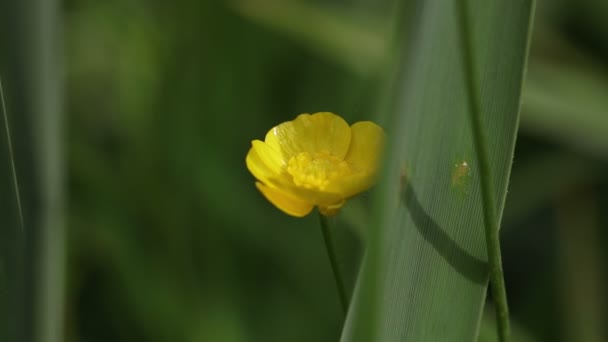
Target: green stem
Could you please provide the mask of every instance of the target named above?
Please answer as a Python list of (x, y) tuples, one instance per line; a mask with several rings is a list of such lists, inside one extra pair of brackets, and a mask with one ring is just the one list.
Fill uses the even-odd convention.
[(348, 309), (348, 301), (344, 284), (343, 280), (341, 276), (333, 242), (329, 225), (328, 218), (320, 213), (319, 212), (320, 223), (328, 256), (329, 258), (335, 281), (342, 309), (345, 316)]
[(499, 341), (506, 342), (510, 340), (510, 328), (509, 315), (502, 263), (495, 204), (491, 184), (491, 175), (486, 143), (482, 125), (482, 116), (477, 81), (474, 68), (475, 64), (472, 39), (472, 30), (466, 0), (461, 0), (458, 4), (458, 16), (463, 55), (463, 62), (465, 70), (464, 77), (466, 83), (474, 144), (480, 171), (482, 197), (486, 243), (490, 265), (490, 278), (492, 293), (495, 305), (498, 328)]
[(7, 138), (7, 143), (10, 161), (14, 187), (16, 199), (19, 218), (20, 226), (23, 233), (25, 229), (22, 207), (21, 203), (19, 187), (17, 178), (17, 174), (15, 165), (15, 161), (10, 130), (8, 116), (5, 103), (3, 87), (1, 77), (0, 80), (0, 97), (2, 108), (5, 127), (5, 131)]

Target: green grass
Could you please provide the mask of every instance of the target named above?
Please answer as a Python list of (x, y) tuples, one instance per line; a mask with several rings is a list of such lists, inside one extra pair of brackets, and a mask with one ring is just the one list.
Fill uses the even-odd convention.
[[(606, 245), (607, 143), (606, 12), (602, 0), (539, 3), (538, 22), (523, 96), (522, 129), (517, 133), (518, 110), (532, 1), (470, 1), (472, 72), (465, 67), (457, 8), (459, 1), (184, 0), (170, 2), (73, 0), (65, 2), (0, 2), (0, 73), (3, 77), (16, 157), (9, 156), (4, 122), (0, 127), (0, 341), (51, 339), (66, 328), (65, 341), (338, 341), (474, 341), (498, 341), (492, 305), (485, 305), (488, 275), (484, 215), (492, 208), (500, 224), (512, 319), (513, 341), (606, 340), (601, 281), (608, 270)], [(251, 139), (260, 139), (269, 128), (300, 113), (331, 110), (350, 121), (375, 120), (385, 125), (390, 141), (385, 172), (377, 189), (350, 201), (331, 225), (337, 258), (348, 294), (355, 288), (346, 327), (316, 217), (297, 219), (285, 216), (259, 195), (243, 162)], [(479, 105), (490, 172), (481, 170), (469, 119)], [(13, 159), (22, 191), (26, 235), (20, 232), (18, 201), (14, 194)], [(504, 203), (516, 132), (519, 140), (505, 210)], [(54, 63), (49, 48), (66, 53), (68, 64)], [(364, 245), (368, 245), (362, 272), (357, 275)], [(54, 75), (66, 76), (66, 94)], [(61, 214), (67, 214), (68, 230), (62, 233)], [(69, 258), (64, 259), (64, 238), (69, 239)], [(60, 114), (55, 106), (65, 99), (68, 105)], [(61, 292), (64, 269), (68, 274), (65, 292)], [(62, 190), (68, 192), (69, 205), (64, 207)], [(481, 185), (485, 175), (487, 183), (485, 201)], [(59, 18), (40, 17), (61, 11)], [(470, 88), (480, 91), (472, 101)]]
[[(472, 341), (477, 337), (486, 290), (489, 270), (484, 225), (484, 210), (495, 211), (500, 219), (504, 203), (518, 124), (520, 96), (533, 5), (531, 1), (520, 1), (491, 3), (475, 1), (469, 3), (471, 26), (468, 39), (472, 45), (473, 74), (466, 68), (456, 6), (461, 6), (464, 2), (424, 2), (418, 7), (413, 24), (411, 42), (403, 68), (403, 80), (398, 86), (400, 98), (394, 108), (389, 131), (391, 142), (387, 156), (388, 164), (380, 185), (376, 205), (376, 218), (371, 226), (366, 266), (360, 278), (360, 286), (342, 340), (407, 341)], [(481, 170), (470, 119), (472, 109), (467, 78), (477, 77), (482, 125), (489, 168), (487, 175)], [(482, 179), (486, 177), (495, 197), (490, 202), (482, 196)], [(496, 208), (483, 208), (487, 203), (496, 203)]]
[(0, 214), (2, 221), (0, 228), (0, 339), (4, 341), (16, 341), (24, 336), (21, 327), (24, 310), (21, 309), (20, 300), (25, 295), (22, 291), (24, 274), (22, 270), (24, 263), (23, 247), (24, 231), (23, 218), (14, 159), (13, 143), (11, 137), (11, 127), (6, 108), (2, 81), (0, 80), (0, 133), (0, 195)]
[(0, 340), (5, 341), (27, 341), (56, 342), (63, 341), (65, 262), (66, 247), (65, 240), (63, 184), (63, 94), (60, 34), (60, 7), (58, 1), (32, 1), (26, 5), (9, 3), (0, 5), (0, 47), (3, 53), (0, 59), (0, 74), (3, 78), (5, 108), (0, 119), (0, 191), (2, 199), (0, 206), (1, 223), (0, 266), (0, 290), (7, 299), (0, 304), (6, 326), (0, 329)]

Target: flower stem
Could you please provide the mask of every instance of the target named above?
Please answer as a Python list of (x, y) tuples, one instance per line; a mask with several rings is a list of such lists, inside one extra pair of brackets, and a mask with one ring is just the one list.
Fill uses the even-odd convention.
[(20, 228), (22, 233), (24, 232), (25, 228), (22, 208), (21, 203), (19, 185), (17, 177), (17, 171), (16, 171), (14, 154), (11, 137), (11, 134), (9, 126), (9, 122), (4, 96), (3, 88), (2, 84), (2, 80), (0, 78), (0, 97), (1, 107), (3, 112), (3, 116), (5, 128), (5, 133), (7, 137), (7, 144), (9, 155), (11, 167), (12, 179), (14, 186), (17, 209), (19, 220)]
[(320, 224), (323, 235), (326, 248), (336, 284), (337, 289), (342, 309), (344, 315), (346, 315), (348, 308), (348, 301), (344, 284), (343, 280), (341, 276), (337, 259), (330, 229), (329, 225), (329, 221), (327, 217), (319, 213)]
[(498, 229), (498, 220), (496, 214), (495, 198), (491, 186), (491, 175), (489, 159), (485, 137), (482, 125), (482, 115), (480, 106), (479, 89), (475, 72), (475, 66), (469, 8), (467, 8), (469, 4), (467, 0), (460, 0), (457, 5), (458, 17), (463, 57), (464, 75), (467, 91), (473, 138), (480, 172), (486, 244), (490, 266), (490, 279), (492, 294), (495, 305), (499, 342), (506, 342), (510, 341), (510, 330), (509, 313), (504, 278)]

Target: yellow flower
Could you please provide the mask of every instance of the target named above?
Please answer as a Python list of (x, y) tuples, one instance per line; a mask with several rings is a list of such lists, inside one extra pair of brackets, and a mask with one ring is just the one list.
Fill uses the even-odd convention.
[(384, 141), (384, 133), (381, 127), (369, 121), (358, 122), (350, 126), (340, 116), (327, 112), (313, 114), (302, 114), (292, 121), (285, 122), (273, 128), (266, 134), (265, 141), (254, 140), (246, 158), (247, 167), (257, 179), (256, 186), (268, 200), (285, 213), (298, 217), (302, 217), (310, 213), (315, 205), (323, 215), (335, 215), (348, 198), (366, 190), (372, 186), (378, 169), (378, 164)]

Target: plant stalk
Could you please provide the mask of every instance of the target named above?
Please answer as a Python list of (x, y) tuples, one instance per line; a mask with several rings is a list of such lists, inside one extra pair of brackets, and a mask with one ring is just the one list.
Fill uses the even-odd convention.
[(344, 315), (345, 317), (348, 310), (348, 299), (345, 288), (343, 280), (341, 276), (333, 241), (329, 225), (329, 221), (327, 217), (319, 213), (320, 224), (323, 235), (326, 248), (328, 256), (331, 266), (334, 277), (341, 306)]
[(7, 143), (10, 161), (14, 187), (21, 230), (23, 234), (25, 228), (23, 214), (20, 195), (19, 186), (15, 164), (15, 161), (13, 149), (10, 129), (7, 111), (5, 102), (4, 95), (3, 87), (1, 77), (0, 80), (0, 100), (3, 114), (3, 118), (6, 130), (5, 133), (7, 137)]
[(480, 173), (486, 243), (490, 267), (490, 279), (492, 294), (495, 305), (499, 342), (510, 342), (510, 329), (509, 314), (502, 262), (495, 199), (491, 185), (491, 175), (486, 142), (482, 125), (482, 115), (480, 106), (479, 89), (474, 67), (475, 63), (473, 49), (471, 20), (469, 16), (467, 0), (460, 0), (457, 5), (459, 28), (463, 54), (464, 74), (467, 90), (474, 146), (478, 161)]

